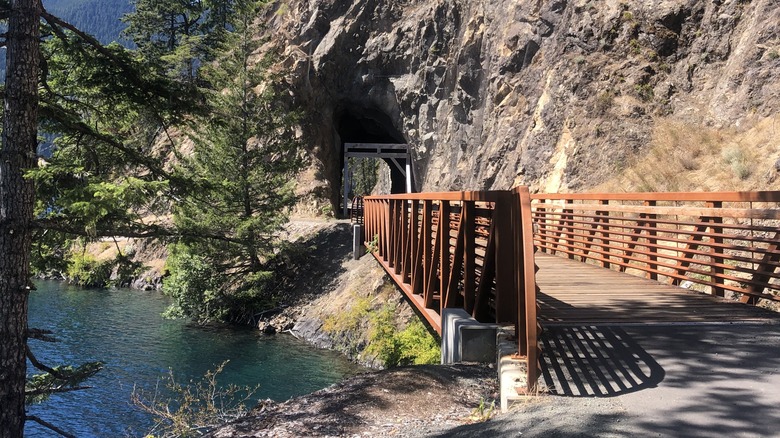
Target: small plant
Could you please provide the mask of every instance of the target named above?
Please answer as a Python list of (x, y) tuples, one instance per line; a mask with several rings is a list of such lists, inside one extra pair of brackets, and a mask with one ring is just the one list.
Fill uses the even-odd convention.
[(495, 401), (491, 399), (489, 403), (483, 398), (481, 398), (479, 404), (471, 413), (468, 419), (470, 423), (477, 423), (484, 422), (490, 419), (493, 415), (495, 411)]
[(79, 253), (70, 255), (67, 266), (67, 277), (73, 283), (85, 288), (96, 287), (104, 287), (109, 283), (113, 265), (112, 261), (99, 261), (92, 255), (85, 253)]
[(138, 388), (133, 389), (131, 400), (134, 406), (154, 416), (155, 425), (148, 435), (162, 438), (173, 437), (189, 437), (200, 436), (210, 429), (246, 414), (247, 412), (246, 404), (253, 401), (252, 398), (259, 387), (240, 387), (233, 384), (223, 388), (218, 385), (217, 378), (229, 361), (224, 361), (213, 370), (208, 370), (200, 380), (191, 380), (186, 383), (177, 381), (172, 371), (160, 380), (168, 395), (163, 395), (158, 387), (152, 393)]
[(372, 239), (372, 240), (367, 243), (366, 246), (366, 253), (368, 254), (377, 252), (378, 250), (379, 235), (375, 234)]
[(322, 329), (327, 333), (334, 334), (334, 333), (355, 331), (361, 323), (367, 316), (371, 309), (371, 301), (369, 297), (358, 297), (353, 293), (354, 298), (350, 307), (333, 315), (328, 316), (324, 321)]
[(637, 39), (631, 39), (629, 42), (629, 47), (630, 53), (631, 53), (635, 55), (639, 55), (641, 52), (642, 47)]
[(624, 11), (622, 15), (621, 16), (621, 20), (625, 22), (633, 21), (634, 20), (634, 16), (632, 12), (628, 11)]
[(595, 112), (600, 115), (604, 114), (612, 107), (614, 99), (613, 93), (609, 91), (604, 91), (597, 96), (594, 106)]
[(659, 59), (659, 55), (658, 54), (655, 50), (652, 50), (647, 53), (647, 58), (650, 60), (655, 62), (656, 61)]
[(282, 16), (287, 14), (289, 11), (289, 6), (286, 2), (282, 2), (279, 6), (275, 14), (278, 16)]
[(653, 89), (650, 84), (638, 84), (634, 86), (635, 91), (641, 100), (647, 102), (653, 99), (654, 95)]
[(767, 54), (767, 58), (768, 56), (769, 60), (775, 60), (779, 58), (780, 58), (780, 54), (777, 49), (771, 49)]
[(752, 173), (752, 169), (747, 155), (741, 147), (735, 145), (723, 149), (721, 155), (725, 162), (730, 165), (735, 174), (739, 179), (744, 180), (748, 178)]

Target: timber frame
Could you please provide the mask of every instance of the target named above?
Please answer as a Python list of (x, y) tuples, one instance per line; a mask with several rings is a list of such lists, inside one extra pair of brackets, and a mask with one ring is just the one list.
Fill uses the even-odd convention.
[[(343, 188), (343, 198), (342, 211), (343, 217), (348, 217), (350, 179), (348, 158), (373, 158), (386, 160), (398, 169), (404, 177), (406, 182), (406, 193), (413, 193), (411, 162), (411, 150), (408, 144), (361, 143), (344, 143)], [(399, 160), (404, 160), (403, 166)]]

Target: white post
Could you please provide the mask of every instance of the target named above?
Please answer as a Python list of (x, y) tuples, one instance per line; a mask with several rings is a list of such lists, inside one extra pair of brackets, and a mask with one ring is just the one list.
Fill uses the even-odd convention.
[(412, 178), (411, 169), (410, 158), (407, 158), (406, 166), (406, 191), (407, 193), (411, 193), (413, 192), (412, 185)]
[(343, 196), (343, 217), (347, 219), (348, 213), (348, 207), (349, 197), (348, 199), (349, 191), (349, 165), (348, 158), (345, 153), (344, 161), (343, 178), (344, 191)]

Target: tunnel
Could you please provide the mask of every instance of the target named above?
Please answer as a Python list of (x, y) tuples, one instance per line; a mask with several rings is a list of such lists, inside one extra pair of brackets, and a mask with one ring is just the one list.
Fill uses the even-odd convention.
[[(341, 168), (344, 169), (344, 143), (350, 143), (402, 144), (407, 143), (403, 136), (394, 126), (389, 116), (381, 111), (357, 105), (346, 105), (337, 115), (337, 130), (340, 154)], [(406, 193), (407, 185), (404, 173), (389, 159), (383, 159), (390, 169), (391, 193)], [(397, 159), (398, 164), (404, 169), (408, 163), (406, 159)], [(343, 173), (341, 178), (343, 182)]]

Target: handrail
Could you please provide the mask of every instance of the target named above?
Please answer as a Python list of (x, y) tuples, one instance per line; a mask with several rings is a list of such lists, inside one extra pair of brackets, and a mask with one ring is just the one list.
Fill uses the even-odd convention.
[(363, 197), (357, 196), (352, 199), (350, 210), (350, 220), (351, 224), (356, 225), (364, 225), (364, 204)]
[(605, 199), (627, 201), (674, 201), (693, 202), (698, 201), (705, 202), (709, 201), (716, 202), (780, 202), (780, 191), (758, 191), (746, 192), (726, 191), (724, 192), (659, 192), (593, 193), (575, 193), (535, 194), (531, 195), (533, 200), (563, 200), (567, 199), (586, 200), (600, 200)]
[(432, 326), (440, 333), (441, 315), (443, 308), (462, 308), (480, 322), (513, 323), (518, 341), (518, 354), (528, 361), (528, 389), (534, 389), (539, 376), (538, 361), (536, 285), (530, 196), (526, 187), (519, 187), (512, 191), (483, 191), (403, 194), (364, 197), (364, 206), (367, 246), (409, 299)]
[(780, 191), (724, 192), (541, 194), (532, 195), (533, 216), (537, 230), (535, 241), (540, 250), (626, 272), (720, 296), (732, 293), (745, 303), (756, 304), (761, 300), (780, 301), (780, 240), (780, 207)]

